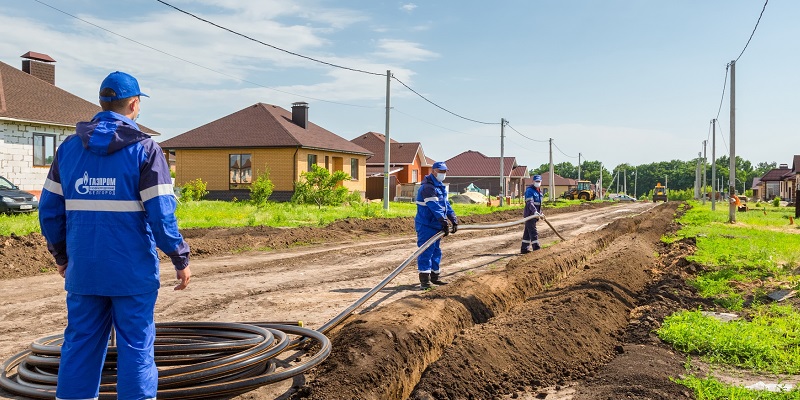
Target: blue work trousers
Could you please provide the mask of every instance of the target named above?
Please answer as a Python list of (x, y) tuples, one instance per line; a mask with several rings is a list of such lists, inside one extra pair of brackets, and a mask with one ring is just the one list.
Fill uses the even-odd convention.
[(112, 323), (116, 330), (117, 370), (117, 398), (128, 400), (155, 399), (158, 382), (158, 373), (154, 358), (155, 327), (154, 318), (154, 308), (158, 291), (153, 292), (131, 296), (99, 296), (68, 293), (67, 298), (68, 325), (64, 333), (57, 384), (56, 398), (61, 400), (82, 399), (96, 399), (99, 394), (100, 379), (107, 351)]
[[(440, 263), (442, 254), (440, 246), (441, 239), (436, 241), (419, 255), (417, 259), (418, 269), (419, 273), (440, 273)], [(419, 248), (427, 241), (437, 233), (441, 231), (441, 228), (437, 229), (421, 225), (416, 225), (417, 239), (417, 244)]]

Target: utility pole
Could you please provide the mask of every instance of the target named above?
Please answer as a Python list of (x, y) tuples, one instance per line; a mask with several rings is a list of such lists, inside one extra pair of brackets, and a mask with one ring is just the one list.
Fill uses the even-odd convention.
[(600, 190), (599, 196), (601, 200), (604, 198), (603, 185), (603, 165), (604, 164), (600, 163), (599, 186), (599, 192)]
[(554, 201), (554, 169), (553, 158), (552, 145), (553, 139), (549, 138), (549, 168), (549, 195), (548, 197), (550, 202)]
[(731, 89), (730, 94), (730, 157), (729, 164), (730, 168), (729, 175), (729, 223), (736, 223), (736, 206), (733, 201), (733, 197), (735, 194), (735, 117), (735, 60), (732, 60), (730, 64), (731, 71), (730, 84)]
[(624, 194), (628, 195), (627, 188), (627, 173), (626, 169), (623, 169), (622, 174), (623, 172), (623, 190)]
[(715, 188), (717, 184), (716, 177), (716, 170), (715, 147), (715, 133), (716, 119), (711, 119), (712, 127), (712, 184), (711, 207), (712, 211), (716, 210), (715, 209), (716, 197), (716, 192)]
[(505, 119), (501, 117), (501, 130), (500, 153), (500, 196), (499, 205), (502, 207), (504, 203), (505, 193), (505, 184), (504, 161), (504, 133)]
[(707, 140), (703, 140), (703, 154), (702, 177), (702, 189), (701, 193), (702, 197), (702, 204), (705, 204), (706, 195), (707, 193), (706, 170), (706, 159), (707, 155), (706, 152), (706, 148)]
[(637, 193), (638, 173), (638, 167), (639, 166), (635, 167), (634, 176), (634, 198), (638, 198)]
[(578, 158), (578, 178), (576, 179), (580, 180), (581, 178), (581, 153), (579, 153)]
[(384, 175), (383, 206), (384, 210), (389, 210), (390, 182), (390, 90), (391, 74), (390, 70), (387, 70), (386, 77), (386, 100), (385, 123), (385, 150)]

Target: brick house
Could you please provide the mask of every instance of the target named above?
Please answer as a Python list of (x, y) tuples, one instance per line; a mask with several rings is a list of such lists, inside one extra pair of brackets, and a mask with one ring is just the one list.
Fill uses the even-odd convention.
[(258, 103), (162, 142), (160, 147), (175, 154), (176, 187), (198, 178), (207, 183), (208, 198), (220, 200), (249, 199), (249, 188), (254, 178), (267, 169), (275, 189), (270, 199), (276, 201), (288, 201), (294, 193), (294, 186), (303, 172), (310, 171), (312, 165), (318, 165), (332, 172), (343, 171), (351, 176), (351, 180), (342, 182), (348, 190), (364, 193), (366, 189), (366, 159), (373, 153), (309, 121), (307, 102), (293, 103), (291, 112), (275, 105)]
[[(488, 157), (479, 152), (470, 150), (462, 153), (445, 161), (448, 167), (447, 177), (444, 182), (449, 183), (450, 193), (460, 193), (471, 184), (481, 189), (487, 189), (490, 196), (498, 196), (501, 190), (500, 157)], [(503, 164), (504, 170), (503, 177), (505, 181), (506, 195), (514, 198), (524, 196), (526, 178), (529, 178), (526, 165), (518, 165), (515, 157), (504, 157)]]
[[(432, 160), (425, 156), (422, 146), (419, 142), (400, 143), (392, 139), (390, 143), (390, 199), (394, 199), (396, 195), (396, 184), (420, 183), (422, 178), (431, 172)], [(385, 135), (374, 132), (368, 132), (350, 141), (368, 150), (374, 154), (366, 160), (367, 187), (365, 196), (369, 199), (382, 199), (385, 167)]]
[[(22, 189), (39, 195), (56, 150), (66, 137), (74, 133), (77, 122), (90, 120), (95, 114), (101, 111), (99, 105), (85, 100), (55, 86), (55, 61), (49, 55), (33, 52), (22, 55), (22, 70), (0, 62), (0, 174)], [(152, 136), (158, 133), (140, 125), (141, 129)]]
[(785, 164), (780, 164), (778, 167), (766, 172), (758, 181), (758, 186), (754, 190), (754, 196), (755, 200), (770, 201), (778, 196), (781, 200), (792, 201), (795, 196), (795, 189), (797, 186), (797, 177), (796, 168), (800, 167), (798, 157), (799, 156), (795, 156), (795, 163), (791, 169)]

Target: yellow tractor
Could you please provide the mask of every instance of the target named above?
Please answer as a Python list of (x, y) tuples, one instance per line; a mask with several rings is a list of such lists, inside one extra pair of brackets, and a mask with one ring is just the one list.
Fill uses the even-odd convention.
[(596, 196), (595, 192), (592, 188), (591, 181), (579, 180), (576, 187), (571, 188), (567, 191), (562, 194), (562, 198), (567, 199), (576, 200), (576, 199), (588, 201), (591, 200), (595, 200)]
[(656, 202), (661, 201), (666, 202), (668, 201), (667, 194), (667, 189), (664, 185), (663, 187), (660, 182), (658, 182), (653, 191), (653, 202)]

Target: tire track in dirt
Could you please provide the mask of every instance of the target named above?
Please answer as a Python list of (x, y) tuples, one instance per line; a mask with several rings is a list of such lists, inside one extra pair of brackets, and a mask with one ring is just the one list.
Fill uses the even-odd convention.
[(504, 270), (486, 272), (474, 277), (465, 277), (452, 284), (422, 295), (410, 296), (364, 315), (342, 327), (333, 337), (334, 351), (329, 359), (316, 370), (314, 380), (300, 389), (292, 398), (327, 399), (336, 398), (359, 399), (441, 399), (494, 398), (519, 391), (531, 390), (585, 374), (611, 359), (624, 331), (630, 310), (635, 307), (636, 294), (643, 290), (651, 277), (655, 262), (656, 245), (672, 219), (676, 204), (655, 208), (640, 216), (616, 220), (600, 231), (584, 234), (561, 245), (512, 260)]

